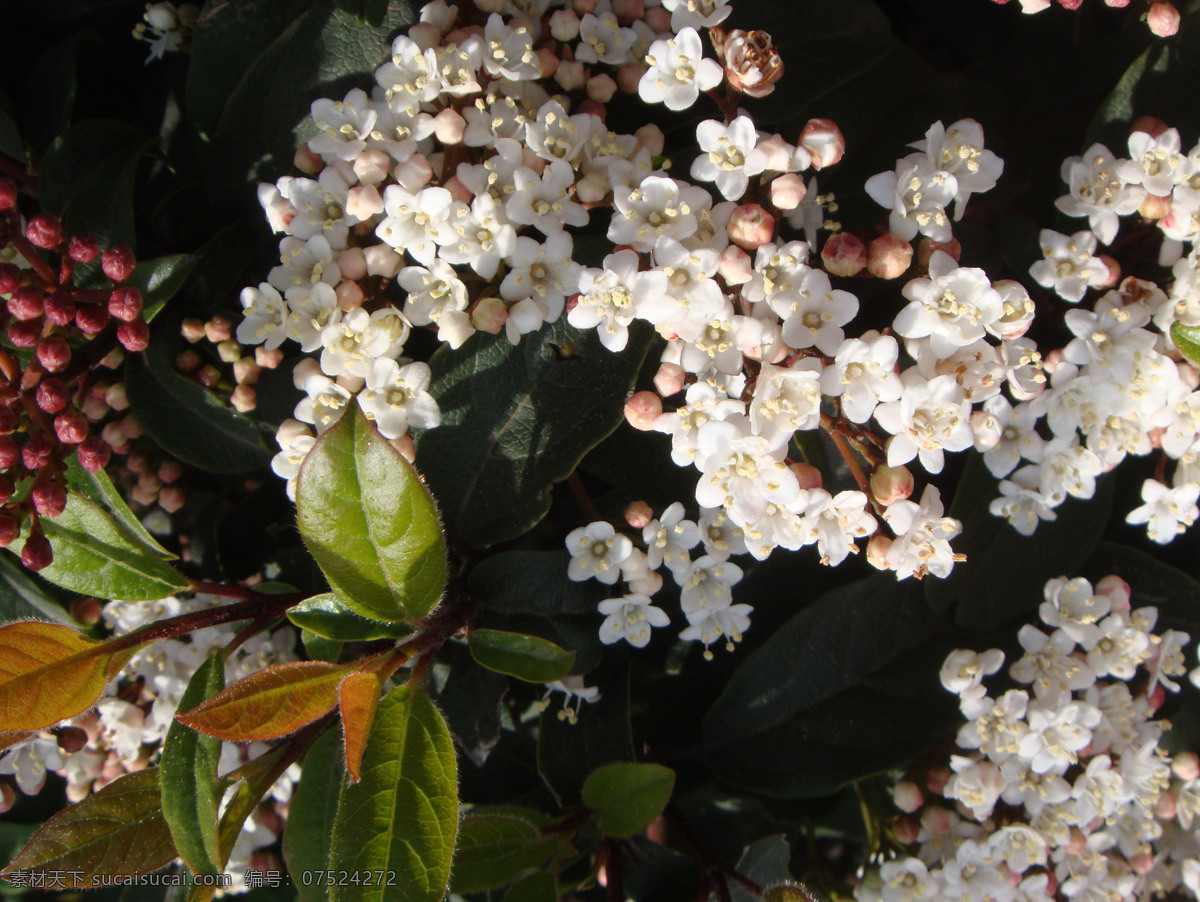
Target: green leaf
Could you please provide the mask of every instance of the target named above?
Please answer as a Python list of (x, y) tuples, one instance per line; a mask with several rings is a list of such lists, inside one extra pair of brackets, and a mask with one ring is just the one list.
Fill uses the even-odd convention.
[(340, 641), (368, 641), (385, 638), (403, 638), (412, 634), (412, 628), (404, 622), (386, 622), (373, 619), (368, 619), (355, 611), (333, 592), (310, 597), (289, 609), (286, 614), (293, 624), (328, 639)]
[(1180, 322), (1173, 322), (1170, 332), (1171, 338), (1179, 352), (1190, 362), (1195, 365), (1200, 366), (1200, 326), (1187, 326)]
[(231, 198), (247, 198), (247, 211), (254, 209), (254, 193), (243, 189), (261, 181), (273, 182), (291, 170), (295, 147), (313, 133), (308, 117), (312, 101), (325, 97), (341, 98), (348, 89), (367, 85), (375, 69), (388, 58), (393, 35), (416, 20), (410, 3), (392, 0), (385, 21), (377, 27), (364, 27), (354, 16), (337, 9), (332, 3), (320, 3), (296, 18), (251, 64), (224, 106), (211, 143), (209, 189), (215, 205), (228, 205)]
[(329, 858), (330, 842), (339, 795), (345, 776), (344, 759), (339, 749), (337, 730), (328, 730), (314, 743), (305, 755), (300, 780), (295, 790), (283, 839), (283, 855), (301, 902), (325, 902), (326, 888), (301, 879), (304, 873), (323, 868)]
[(583, 786), (582, 795), (583, 802), (595, 811), (599, 828), (604, 835), (619, 838), (629, 837), (644, 830), (662, 811), (670, 799), (675, 783), (675, 772), (664, 766), (651, 763), (630, 763), (618, 762), (601, 767), (590, 775)]
[[(791, 850), (785, 834), (779, 834), (758, 840), (746, 848), (737, 866), (738, 872), (763, 887), (791, 880), (792, 876), (789, 869)], [(732, 902), (757, 902), (758, 898), (736, 882), (731, 882), (730, 887)]]
[(131, 407), (147, 434), (175, 457), (209, 472), (225, 474), (245, 472), (267, 466), (271, 456), (254, 421), (232, 410), (207, 389), (177, 371), (173, 365), (178, 341), (178, 322), (171, 318), (165, 329), (157, 328), (147, 352), (129, 356), (125, 371), (125, 385)]
[(988, 504), (1000, 495), (997, 481), (988, 471), (979, 453), (971, 452), (948, 515), (963, 521), (962, 535), (951, 542), (955, 552), (966, 554), (966, 561), (957, 563), (947, 579), (924, 579), (926, 597), (935, 610), (942, 611), (957, 603), (956, 622), (965, 628), (992, 628), (1035, 610), (1041, 599), (1046, 580), (1074, 570), (1092, 555), (1108, 523), (1114, 488), (1112, 476), (1098, 478), (1094, 498), (1087, 500), (1069, 498), (1056, 510), (1057, 520), (1040, 523), (1034, 536), (1021, 536), (1007, 521), (990, 513)]
[(504, 902), (556, 902), (559, 898), (557, 882), (553, 873), (547, 872), (542, 872), (527, 876), (515, 883), (504, 896)]
[(520, 536), (540, 521), (549, 509), (551, 488), (572, 473), (584, 455), (623, 422), (622, 407), (652, 340), (653, 329), (635, 323), (626, 350), (616, 355), (601, 346), (593, 329), (581, 334), (563, 318), (512, 345), (505, 337), (478, 332), (459, 349), (441, 348), (431, 358), (432, 392), (442, 410), (442, 425), (417, 437), (418, 458), (451, 531), (472, 545), (481, 547)]
[[(217, 777), (222, 740), (198, 732), (177, 721), (172, 721), (165, 738), (160, 762), (162, 810), (180, 856), (194, 874), (219, 874), (222, 870), (218, 836), (219, 810), (223, 787)], [(179, 710), (190, 710), (224, 689), (224, 668), (221, 655), (213, 652), (195, 671), (179, 702)]]
[(587, 673), (600, 662), (602, 646), (598, 638), (600, 620), (595, 605), (609, 595), (608, 588), (594, 581), (584, 583), (571, 581), (566, 575), (569, 555), (565, 550), (545, 552), (523, 551), (504, 552), (489, 557), (472, 570), (469, 579), (469, 589), (481, 608), (480, 626), (540, 636), (561, 647), (576, 653), (574, 673)]
[(200, 259), (195, 254), (177, 254), (143, 261), (138, 263), (125, 284), (139, 289), (143, 296), (143, 319), (147, 322), (152, 321), (170, 298), (174, 296), (185, 283)]
[(331, 902), (393, 902), (440, 902), (449, 881), (458, 820), (456, 761), (450, 735), (443, 718), (419, 689), (407, 684), (393, 691), (380, 702), (362, 766), (362, 782), (342, 786), (334, 823), (329, 867), (336, 871), (395, 871), (399, 878), (397, 887), (339, 885), (330, 889)]
[(169, 829), (162, 815), (158, 768), (148, 768), (118, 778), (98, 792), (56, 814), (39, 829), (21, 852), (0, 874), (7, 876), (18, 870), (24, 870), (43, 880), (35, 886), (51, 886), (55, 871), (82, 871), (77, 888), (98, 888), (104, 885), (96, 878), (147, 874), (171, 862), (176, 856)]
[(39, 200), (44, 210), (61, 215), (71, 199), (78, 191), (89, 171), (107, 157), (132, 153), (146, 141), (146, 135), (140, 130), (122, 121), (103, 119), (92, 119), (76, 123), (53, 141), (43, 158), (39, 174)]
[(438, 602), (446, 581), (445, 549), (434, 501), (413, 468), (364, 416), (356, 404), (320, 437), (304, 461), (299, 474), (296, 494), (298, 525), (306, 545), (342, 601), (365, 617), (392, 621), (425, 617)]
[(35, 582), (30, 578), (26, 570), (13, 564), (7, 556), (0, 556), (0, 623), (26, 619), (43, 619), (69, 626), (79, 626), (59, 603), (52, 598)]
[(937, 674), (949, 648), (941, 637), (950, 624), (930, 610), (913, 583), (898, 583), (892, 574), (881, 574), (832, 590), (795, 615), (739, 664), (703, 721), (704, 758), (719, 776), (735, 785), (771, 796), (794, 798), (827, 795), (861, 776), (905, 763), (956, 721), (955, 700), (942, 689)]
[(149, 138), (139, 144), (121, 149), (104, 158), (91, 168), (77, 186), (63, 213), (63, 221), (68, 233), (92, 233), (97, 236), (102, 247), (117, 245), (135, 246), (134, 199), (137, 170), (142, 158), (157, 142), (158, 138)]
[(475, 629), (469, 633), (469, 648), (475, 661), (489, 669), (533, 683), (546, 683), (562, 679), (569, 673), (576, 654), (563, 649), (551, 642), (532, 636), (489, 629)]
[(301, 629), (301, 642), (306, 654), (310, 659), (332, 663), (338, 663), (341, 657), (344, 646), (344, 642), (324, 637), (305, 629)]
[(98, 42), (99, 36), (92, 28), (76, 32), (57, 42), (41, 55), (26, 77), (22, 107), (35, 115), (26, 115), (28, 126), (27, 139), (39, 150), (49, 145), (53, 139), (68, 127), (74, 107), (78, 85), (76, 61), (81, 44), (85, 41)]
[[(187, 588), (189, 582), (154, 553), (135, 540), (104, 510), (72, 490), (62, 514), (55, 518), (41, 518), (42, 528), (54, 551), (54, 561), (38, 574), (53, 584), (71, 591), (100, 598), (145, 601), (161, 599)], [(9, 550), (18, 554), (25, 543), (23, 536), (9, 546)]]
[(521, 817), (497, 814), (467, 815), (460, 823), (451, 882), (451, 891), (456, 894), (473, 893), (505, 886), (522, 876), (528, 869), (542, 866), (561, 844), (557, 836), (541, 836), (535, 824)]
[(447, 720), (458, 746), (477, 768), (482, 768), (500, 739), (501, 729), (501, 707), (509, 686), (507, 678), (495, 672), (476, 665), (468, 659), (469, 654), (458, 645), (450, 644), (442, 649), (449, 657), (449, 675), (437, 701)]
[(174, 559), (178, 557), (162, 547), (131, 510), (105, 471), (89, 472), (79, 465), (76, 455), (67, 460), (66, 474), (68, 487), (78, 492), (102, 508), (139, 543), (165, 559)]

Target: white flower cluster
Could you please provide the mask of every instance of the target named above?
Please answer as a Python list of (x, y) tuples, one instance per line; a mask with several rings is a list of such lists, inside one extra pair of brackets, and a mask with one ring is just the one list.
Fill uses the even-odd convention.
[(1050, 580), (1040, 612), (1043, 629), (1025, 625), (1018, 634), (1024, 653), (1007, 671), (1017, 686), (993, 697), (982, 681), (999, 670), (1005, 656), (999, 651), (953, 651), (940, 672), (944, 687), (958, 696), (964, 719), (948, 769), (937, 767), (923, 776), (929, 800), (915, 781), (897, 783), (894, 800), (907, 815), (896, 822), (896, 838), (915, 847), (915, 853), (872, 868), (854, 894), (860, 902), (915, 902), (953, 898), (965, 902), (1047, 902), (1066, 899), (1099, 902), (1146, 900), (1188, 888), (1191, 898), (1200, 888), (1200, 759), (1189, 751), (1172, 757), (1159, 746), (1169, 723), (1153, 719), (1166, 690), (1179, 691), (1172, 678), (1185, 673), (1182, 649), (1190, 637), (1171, 630), (1155, 635), (1156, 608), (1131, 608), (1129, 585), (1112, 575), (1093, 587), (1084, 578)]
[[(62, 743), (61, 737), (45, 730), (6, 749), (0, 759), (0, 775), (12, 775), (20, 791), (31, 796), (41, 791), (49, 771), (65, 778), (67, 799), (76, 803), (124, 774), (155, 764), (188, 682), (207, 657), (229, 644), (237, 633), (231, 625), (218, 625), (190, 633), (186, 638), (159, 640), (136, 653), (93, 708), (66, 725), (86, 732), (86, 741)], [(218, 605), (218, 598), (198, 593), (190, 598), (169, 598), (155, 602), (110, 601), (104, 608), (104, 620), (117, 637), (154, 622)], [(287, 625), (269, 633), (259, 633), (242, 643), (225, 662), (226, 685), (270, 665), (296, 660), (296, 631)], [(249, 889), (243, 880), (254, 850), (273, 845), (278, 837), (278, 822), (252, 814), (247, 820), (231, 854), (226, 871), (233, 883), (223, 892), (243, 892)], [(222, 743), (219, 773), (229, 773), (270, 748), (266, 743)], [(271, 802), (286, 805), (301, 771), (298, 764), (291, 766), (267, 794)]]

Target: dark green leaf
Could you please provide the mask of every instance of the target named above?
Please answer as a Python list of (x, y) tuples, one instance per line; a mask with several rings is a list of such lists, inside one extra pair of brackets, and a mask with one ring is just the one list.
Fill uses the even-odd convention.
[(210, 194), (216, 205), (228, 205), (231, 198), (254, 198), (245, 188), (260, 181), (272, 181), (290, 171), (296, 145), (311, 134), (307, 121), (312, 101), (325, 97), (340, 99), (348, 89), (369, 84), (371, 74), (388, 56), (393, 36), (403, 27), (415, 21), (411, 6), (401, 0), (392, 0), (382, 25), (365, 28), (354, 16), (337, 9), (332, 3), (320, 3), (298, 17), (254, 60), (223, 108), (211, 144)]
[[(461, 750), (477, 768), (482, 768), (499, 740), (501, 731), (501, 706), (508, 689), (508, 679), (495, 672), (475, 665), (469, 658), (469, 654), (464, 652), (451, 658), (449, 676), (436, 701), (447, 719), (452, 733)], [(452, 653), (461, 647), (452, 645), (443, 650)]]
[(327, 889), (302, 878), (302, 874), (324, 868), (329, 859), (330, 842), (339, 795), (345, 776), (344, 759), (340, 751), (337, 730), (328, 730), (314, 743), (305, 755), (300, 780), (294, 793), (283, 841), (283, 853), (293, 885), (299, 894), (300, 902), (324, 902)]
[(168, 300), (178, 292), (197, 265), (198, 257), (192, 254), (177, 254), (139, 262), (125, 284), (139, 289), (143, 296), (143, 319), (149, 323), (161, 310)]
[(44, 619), (70, 626), (78, 626), (63, 607), (44, 592), (42, 588), (28, 576), (27, 571), (16, 565), (6, 556), (0, 556), (0, 622), (30, 619)]
[[(746, 848), (737, 866), (738, 872), (763, 887), (792, 879), (789, 867), (791, 852), (786, 836), (782, 834), (761, 838)], [(736, 882), (730, 882), (732, 902), (757, 902), (758, 898)]]
[(93, 119), (76, 123), (54, 141), (44, 156), (39, 174), (39, 200), (44, 210), (61, 215), (69, 202), (79, 189), (89, 171), (107, 157), (122, 154), (131, 154), (146, 142), (146, 135), (137, 128), (120, 121), (103, 119)]
[(632, 328), (627, 349), (616, 355), (603, 348), (592, 329), (583, 335), (563, 319), (527, 336), (515, 347), (504, 337), (478, 333), (457, 350), (443, 346), (430, 360), (433, 376), (431, 391), (442, 410), (442, 425), (417, 437), (418, 457), (451, 531), (473, 545), (484, 546), (519, 536), (542, 519), (549, 508), (552, 485), (570, 476), (584, 455), (621, 424), (624, 397), (633, 384), (654, 332), (649, 328)]
[(403, 622), (386, 622), (367, 618), (356, 612), (339, 598), (336, 593), (331, 592), (311, 597), (289, 609), (287, 615), (293, 624), (328, 639), (343, 641), (366, 641), (385, 638), (403, 638), (412, 633), (412, 628)]
[(622, 868), (627, 897), (640, 900), (644, 899), (659, 902), (693, 902), (697, 899), (699, 890), (699, 872), (693, 859), (689, 856), (642, 836), (634, 836), (624, 842), (631, 851), (631, 855), (624, 856)]
[(583, 583), (570, 581), (566, 575), (569, 556), (565, 551), (542, 552), (512, 551), (490, 556), (470, 573), (470, 591), (481, 607), (481, 626), (537, 635), (576, 653), (574, 673), (588, 673), (600, 660), (602, 646), (598, 639), (599, 619), (595, 606), (610, 594), (606, 587), (594, 581)]
[(450, 890), (457, 894), (472, 893), (504, 886), (514, 881), (531, 868), (542, 866), (561, 844), (558, 836), (541, 836), (536, 826), (528, 820), (520, 817), (495, 814), (469, 815), (460, 823)]
[(618, 762), (601, 767), (590, 775), (583, 786), (582, 795), (583, 802), (595, 811), (599, 829), (607, 836), (625, 838), (641, 832), (660, 814), (670, 799), (675, 784), (675, 774), (671, 769), (658, 764)]
[[(57, 518), (42, 518), (42, 528), (54, 551), (54, 561), (38, 574), (53, 584), (71, 591), (100, 598), (139, 601), (157, 600), (187, 588), (189, 582), (157, 555), (132, 538), (108, 513), (76, 492), (70, 492), (65, 510)], [(8, 547), (18, 555), (25, 542), (23, 536)]]
[(0, 152), (9, 156), (18, 161), (24, 161), (26, 157), (23, 141), (15, 122), (7, 112), (0, 111)]
[(385, 902), (438, 902), (443, 898), (449, 879), (458, 821), (456, 764), (452, 741), (443, 718), (420, 690), (406, 684), (390, 693), (380, 702), (362, 764), (362, 781), (342, 786), (333, 828), (329, 868), (353, 872), (396, 871), (399, 885), (391, 887), (339, 885), (332, 888), (329, 898), (334, 902), (366, 900)]
[(68, 128), (74, 107), (78, 85), (76, 59), (80, 46), (84, 41), (95, 42), (100, 38), (91, 28), (74, 33), (52, 45), (36, 62), (26, 77), (23, 104), (24, 109), (34, 114), (26, 117), (28, 124), (28, 140), (39, 150), (49, 145), (53, 139)]
[(319, 438), (301, 467), (296, 490), (298, 525), (305, 543), (342, 601), (366, 617), (391, 620), (423, 618), (439, 601), (446, 579), (445, 548), (433, 500), (414, 469), (364, 416), (356, 404)]
[(703, 722), (705, 758), (722, 779), (767, 795), (795, 798), (825, 795), (864, 775), (904, 763), (955, 721), (957, 710), (952, 697), (941, 688), (937, 674), (947, 649), (928, 641), (948, 629), (945, 619), (932, 613), (911, 583), (898, 583), (892, 574), (880, 574), (828, 592), (788, 621), (739, 665)]
[(559, 896), (557, 882), (553, 873), (543, 872), (530, 875), (515, 883), (504, 896), (504, 902), (557, 902)]
[(469, 635), (469, 648), (476, 662), (489, 669), (530, 682), (545, 683), (561, 679), (569, 673), (575, 657), (574, 652), (566, 651), (553, 643), (533, 636), (488, 629), (474, 629)]
[(1192, 326), (1186, 326), (1180, 322), (1174, 322), (1171, 327), (1170, 334), (1172, 340), (1179, 351), (1187, 360), (1195, 365), (1200, 366), (1200, 327)]
[(131, 407), (145, 431), (168, 452), (186, 462), (213, 473), (240, 473), (266, 466), (271, 457), (254, 422), (225, 405), (210, 391), (177, 371), (174, 364), (175, 337), (166, 333), (178, 331), (178, 322), (172, 322), (166, 330), (158, 331), (144, 355), (130, 355), (126, 365), (125, 384)]
[(134, 199), (137, 170), (142, 158), (158, 141), (155, 137), (136, 145), (121, 149), (104, 158), (91, 168), (77, 186), (63, 213), (63, 222), (70, 234), (94, 233), (99, 239), (102, 247), (117, 245), (135, 246)]
[(308, 657), (313, 660), (335, 663), (339, 663), (344, 646), (344, 642), (324, 637), (306, 629), (301, 629), (301, 642)]
[[(160, 762), (162, 810), (180, 856), (194, 874), (219, 874), (222, 870), (218, 837), (219, 807), (224, 788), (217, 777), (222, 740), (196, 731), (173, 719), (165, 738)], [(224, 667), (221, 655), (213, 652), (196, 670), (179, 701), (179, 710), (187, 711), (224, 690)]]
[(943, 580), (928, 578), (924, 581), (926, 597), (935, 610), (942, 611), (957, 603), (956, 622), (965, 628), (989, 628), (1003, 624), (1036, 608), (1042, 597), (1042, 588), (1047, 580), (1073, 570), (1091, 556), (1106, 527), (1115, 485), (1111, 476), (1098, 478), (1095, 496), (1087, 501), (1070, 497), (1056, 510), (1057, 520), (1040, 523), (1034, 536), (1022, 536), (1002, 518), (991, 515), (988, 504), (1000, 495), (997, 481), (991, 476), (978, 453), (971, 452), (948, 514), (964, 523), (962, 534), (952, 542), (954, 551), (966, 554), (966, 561), (957, 563), (949, 577)]
[(108, 512), (129, 535), (149, 550), (166, 559), (177, 558), (158, 543), (128, 506), (104, 470), (91, 473), (79, 465), (77, 457), (73, 456), (67, 462), (66, 472), (68, 487), (78, 492)]

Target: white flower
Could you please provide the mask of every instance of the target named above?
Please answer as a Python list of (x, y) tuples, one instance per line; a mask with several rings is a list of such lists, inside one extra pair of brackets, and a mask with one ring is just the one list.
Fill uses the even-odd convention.
[(739, 116), (726, 126), (717, 120), (705, 120), (698, 125), (696, 131), (700, 152), (692, 162), (690, 173), (694, 179), (715, 182), (718, 189), (727, 200), (739, 200), (745, 192), (749, 183), (749, 175), (763, 171), (759, 166), (755, 172), (747, 168), (747, 158), (753, 150), (757, 141), (757, 134), (752, 120), (746, 116)]
[[(557, 717), (574, 725), (577, 721), (579, 712), (583, 703), (593, 704), (599, 701), (601, 697), (598, 687), (586, 687), (583, 676), (571, 675), (557, 681), (546, 683), (547, 690), (540, 704), (543, 711), (548, 705), (550, 696), (555, 692), (560, 692), (564, 694), (563, 706)], [(575, 701), (575, 708), (570, 707), (571, 701)]]
[(1122, 162), (1118, 174), (1127, 184), (1143, 186), (1149, 193), (1161, 197), (1169, 196), (1180, 177), (1186, 178), (1188, 170), (1188, 159), (1181, 151), (1180, 135), (1176, 129), (1170, 128), (1155, 137), (1143, 131), (1134, 131), (1130, 136), (1128, 143), (1131, 160)]
[(888, 230), (909, 242), (919, 233), (938, 241), (948, 241), (953, 235), (945, 207), (958, 193), (957, 181), (954, 176), (937, 168), (924, 154), (916, 154), (899, 161), (895, 171), (877, 174), (868, 180), (865, 187), (870, 197), (880, 205), (891, 210)]
[(958, 189), (955, 199), (954, 220), (960, 220), (970, 194), (985, 192), (993, 188), (1004, 167), (1003, 161), (993, 152), (983, 149), (983, 131), (981, 125), (973, 119), (962, 119), (947, 128), (939, 121), (931, 126), (924, 140), (910, 145), (925, 152), (927, 156), (940, 170), (950, 173), (955, 177)]
[(566, 546), (572, 557), (568, 567), (568, 577), (574, 581), (582, 581), (593, 577), (607, 585), (615, 585), (620, 575), (620, 565), (633, 551), (632, 541), (627, 537), (616, 532), (610, 523), (598, 521), (572, 531), (567, 537)]
[(712, 27), (718, 25), (726, 19), (732, 11), (728, 0), (662, 0), (662, 7), (671, 12), (671, 29), (678, 32), (686, 28)]
[(904, 464), (919, 456), (922, 465), (931, 473), (940, 473), (944, 464), (944, 451), (962, 451), (972, 446), (974, 438), (970, 425), (970, 404), (964, 399), (962, 390), (952, 375), (946, 375), (927, 380), (908, 370), (902, 377), (904, 391), (899, 400), (881, 404), (875, 409), (875, 418), (893, 437), (888, 444), (888, 465), (893, 467)]
[(934, 354), (943, 358), (985, 337), (987, 328), (1002, 316), (1003, 306), (999, 293), (995, 291), (982, 269), (959, 267), (952, 257), (941, 251), (934, 251), (929, 264), (930, 279), (914, 279), (905, 285), (902, 294), (912, 302), (895, 317), (894, 326), (897, 333), (906, 338), (929, 337)]
[(769, 505), (785, 507), (797, 499), (800, 491), (795, 475), (781, 458), (781, 453), (772, 451), (769, 442), (760, 436), (746, 434), (737, 426), (727, 421), (710, 421), (699, 428), (697, 462), (704, 472), (696, 487), (696, 500), (705, 507), (725, 507), (736, 523), (744, 528), (763, 519)]
[(586, 268), (579, 275), (579, 297), (577, 303), (568, 313), (568, 322), (579, 329), (596, 328), (601, 342), (611, 351), (618, 352), (624, 349), (628, 340), (628, 326), (637, 316), (636, 304), (643, 299), (660, 295), (665, 291), (666, 275), (660, 271), (638, 272), (639, 258), (635, 251), (626, 249), (607, 256), (602, 270)]
[(396, 281), (408, 294), (404, 307), (404, 314), (412, 324), (418, 326), (438, 323), (446, 311), (465, 311), (469, 304), (466, 286), (457, 276), (450, 264), (443, 259), (435, 259), (429, 268), (414, 266), (402, 268), (397, 275)]
[(660, 519), (651, 521), (643, 530), (643, 539), (646, 543), (649, 567), (655, 569), (665, 563), (672, 572), (679, 572), (691, 564), (689, 553), (700, 541), (700, 532), (695, 522), (684, 519), (685, 513), (682, 503), (675, 502), (666, 509)]
[(688, 27), (679, 31), (673, 38), (655, 41), (644, 59), (649, 68), (639, 82), (638, 91), (640, 98), (647, 103), (663, 103), (671, 110), (683, 110), (695, 103), (700, 91), (708, 91), (720, 84), (723, 78), (723, 69), (716, 61), (704, 58), (701, 39), (694, 28)]
[(1060, 496), (1047, 497), (1039, 491), (1039, 475), (1037, 466), (1026, 466), (1012, 474), (1012, 478), (1000, 480), (999, 488), (1002, 496), (990, 502), (989, 511), (993, 516), (1004, 517), (1017, 532), (1026, 536), (1032, 536), (1041, 520), (1054, 521), (1058, 517), (1053, 509), (1056, 501), (1062, 501)]
[(415, 260), (429, 267), (436, 257), (438, 244), (452, 241), (456, 236), (450, 228), (449, 220), (453, 199), (449, 191), (440, 187), (427, 187), (413, 195), (399, 185), (390, 185), (383, 191), (385, 217), (376, 228), (376, 235), (387, 244), (400, 251), (407, 251)]
[(399, 312), (394, 307), (386, 307), (371, 313), (361, 307), (349, 311), (342, 320), (326, 327), (321, 336), (323, 348), (320, 367), (328, 375), (335, 376), (345, 373), (366, 379), (376, 358), (394, 356), (402, 347), (409, 334), (409, 328)]
[(239, 343), (252, 345), (261, 344), (269, 351), (279, 347), (287, 336), (288, 324), (288, 308), (279, 292), (268, 283), (262, 282), (257, 289), (249, 287), (244, 288), (240, 295), (244, 318), (236, 330), (236, 338)]
[(503, 208), (498, 206), (491, 195), (485, 193), (474, 198), (470, 207), (460, 203), (452, 204), (447, 220), (447, 228), (440, 230), (435, 239), (439, 244), (438, 256), (455, 265), (468, 265), (485, 280), (490, 279), (496, 274), (501, 260), (512, 254), (516, 241), (516, 229), (503, 218)]
[(1200, 484), (1186, 483), (1175, 488), (1170, 488), (1154, 479), (1148, 479), (1143, 482), (1141, 494), (1144, 504), (1129, 513), (1125, 521), (1134, 525), (1146, 524), (1149, 537), (1159, 544), (1168, 544), (1195, 522), (1200, 515), (1196, 500), (1200, 495)]
[(795, 291), (779, 291), (769, 300), (770, 308), (783, 319), (782, 338), (789, 346), (796, 349), (815, 347), (824, 354), (831, 356), (837, 354), (843, 343), (845, 334), (842, 328), (858, 314), (859, 300), (850, 292), (832, 288), (828, 275), (822, 270), (816, 269), (805, 273)]
[(727, 638), (726, 649), (732, 651), (735, 643), (740, 641), (750, 624), (749, 616), (753, 607), (746, 604), (737, 604), (719, 609), (703, 609), (688, 617), (690, 626), (680, 632), (680, 639), (684, 641), (701, 641), (705, 646), (705, 658), (711, 660), (712, 655), (707, 646), (723, 637)]
[[(588, 13), (582, 16), (579, 28), (579, 43), (575, 45), (575, 58), (583, 62), (592, 63), (602, 62), (614, 66), (620, 66), (633, 60), (632, 51), (637, 39), (637, 34), (633, 29), (620, 26), (616, 16), (612, 11), (606, 11), (598, 15)], [(698, 50), (699, 41), (697, 36), (696, 42)]]
[(611, 645), (623, 639), (636, 648), (643, 648), (649, 643), (652, 627), (668, 626), (671, 618), (661, 609), (653, 606), (649, 597), (645, 595), (631, 594), (618, 599), (612, 599), (600, 602), (597, 610), (606, 617), (600, 628), (599, 637), (604, 644)]
[(879, 402), (894, 402), (900, 398), (903, 390), (900, 380), (894, 371), (899, 351), (897, 341), (889, 335), (881, 335), (873, 330), (865, 333), (860, 337), (845, 340), (837, 350), (833, 366), (826, 367), (821, 376), (821, 386), (824, 393), (841, 399), (842, 412), (854, 423), (864, 423), (870, 418)]
[(984, 677), (996, 673), (1004, 663), (1004, 653), (998, 649), (991, 649), (981, 653), (960, 649), (951, 653), (943, 664), (940, 673), (941, 684), (949, 691), (960, 695), (980, 686)]
[(536, 80), (540, 75), (537, 56), (533, 48), (535, 37), (526, 26), (511, 26), (499, 15), (494, 13), (489, 16), (484, 35), (485, 46), (482, 55), (483, 65), (488, 74), (509, 81)]
[(1119, 216), (1131, 214), (1138, 209), (1146, 195), (1145, 188), (1129, 185), (1121, 176), (1122, 165), (1127, 161), (1117, 160), (1103, 144), (1093, 144), (1082, 157), (1071, 157), (1064, 161), (1062, 168), (1062, 178), (1068, 185), (1069, 193), (1056, 200), (1057, 209), (1069, 216), (1088, 216), (1090, 228), (1104, 245), (1111, 244), (1119, 228)]
[(1097, 236), (1091, 231), (1081, 231), (1068, 236), (1050, 229), (1042, 229), (1039, 238), (1044, 258), (1030, 266), (1030, 275), (1043, 287), (1051, 288), (1061, 297), (1071, 303), (1078, 303), (1084, 296), (1088, 288), (1103, 285), (1108, 279), (1108, 266), (1094, 255), (1097, 245)]
[(374, 129), (378, 113), (364, 91), (356, 88), (350, 91), (341, 102), (322, 98), (313, 102), (311, 109), (312, 117), (318, 132), (309, 141), (309, 148), (316, 154), (351, 161), (366, 148), (368, 138)]
[(614, 211), (607, 235), (608, 239), (616, 245), (627, 244), (641, 252), (651, 252), (660, 238), (667, 237), (682, 242), (692, 236), (697, 227), (696, 213), (693, 205), (698, 195), (706, 194), (703, 190), (666, 177), (652, 176), (642, 181), (638, 186), (625, 190), (614, 188)]
[(809, 539), (816, 541), (821, 563), (830, 566), (838, 566), (852, 551), (857, 553), (859, 549), (853, 540), (870, 535), (877, 530), (877, 522), (866, 509), (869, 500), (864, 493), (856, 491), (844, 491), (834, 496), (821, 488), (810, 490), (808, 503), (804, 510), (801, 527)]
[(405, 434), (410, 427), (426, 429), (438, 426), (441, 421), (440, 411), (436, 402), (427, 390), (432, 372), (427, 364), (419, 362), (408, 363), (402, 367), (393, 358), (378, 358), (367, 375), (365, 387), (357, 396), (359, 404), (368, 420), (373, 421), (385, 439), (395, 439)]
[(960, 522), (945, 515), (938, 488), (931, 484), (926, 486), (919, 504), (906, 500), (897, 501), (885, 509), (883, 517), (897, 537), (887, 547), (884, 560), (888, 568), (896, 572), (899, 579), (915, 576), (920, 578), (928, 573), (944, 579), (951, 571), (955, 562), (963, 558), (952, 551), (949, 541), (960, 533), (962, 526)]

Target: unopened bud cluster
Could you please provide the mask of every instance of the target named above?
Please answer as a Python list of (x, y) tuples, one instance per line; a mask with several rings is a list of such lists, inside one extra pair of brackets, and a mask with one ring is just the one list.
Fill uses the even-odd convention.
[[(0, 244), (15, 251), (0, 267), (0, 321), (12, 350), (0, 350), (0, 547), (7, 546), (24, 533), (23, 564), (36, 571), (52, 562), (52, 550), (41, 529), (40, 518), (61, 515), (67, 500), (64, 463), (74, 453), (83, 468), (94, 473), (109, 463), (111, 445), (93, 431), (92, 422), (109, 411), (106, 403), (97, 411), (92, 392), (94, 369), (119, 346), (131, 352), (145, 349), (150, 331), (142, 316), (143, 299), (138, 289), (126, 284), (137, 261), (128, 247), (101, 248), (95, 236), (67, 236), (58, 218), (44, 213), (22, 224), (14, 184), (5, 179), (0, 186)], [(106, 289), (83, 289), (74, 283), (77, 265), (96, 263), (113, 286)]]

